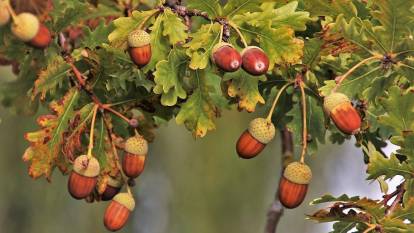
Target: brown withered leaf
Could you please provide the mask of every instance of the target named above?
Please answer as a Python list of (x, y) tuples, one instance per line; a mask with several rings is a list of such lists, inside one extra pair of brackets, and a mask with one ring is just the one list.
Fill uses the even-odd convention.
[(44, 175), (49, 181), (53, 170), (57, 165), (64, 172), (68, 169), (64, 169), (69, 166), (68, 161), (61, 156), (60, 149), (64, 141), (64, 134), (68, 128), (69, 120), (73, 118), (74, 113), (74, 109), (77, 103), (79, 96), (78, 90), (74, 88), (69, 90), (63, 98), (58, 101), (51, 102), (49, 107), (52, 112), (52, 114), (40, 116), (37, 121), (38, 125), (40, 126), (40, 130), (33, 132), (25, 133), (25, 139), (30, 142), (30, 146), (26, 150), (23, 156), (23, 160), (29, 163), (29, 175), (33, 178), (38, 178)]

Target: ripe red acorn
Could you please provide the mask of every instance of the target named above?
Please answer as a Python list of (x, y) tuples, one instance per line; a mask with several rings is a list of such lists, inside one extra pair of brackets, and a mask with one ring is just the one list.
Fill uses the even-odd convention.
[(241, 60), (241, 56), (239, 53), (231, 44), (221, 42), (223, 43), (219, 43), (213, 48), (211, 57), (213, 62), (221, 69), (227, 72), (232, 72), (237, 71), (240, 67), (242, 62)]
[(122, 167), (125, 174), (126, 175), (131, 178), (136, 178), (142, 173), (144, 169), (146, 156), (148, 151), (148, 143), (142, 136), (138, 135), (128, 139), (125, 144), (125, 149), (126, 153), (123, 158)]
[(10, 13), (8, 9), (8, 6), (6, 1), (0, 1), (0, 26), (6, 25), (9, 22), (10, 18)]
[(241, 52), (242, 62), (242, 66), (245, 71), (252, 75), (258, 76), (261, 75), (265, 74), (268, 70), (269, 66), (269, 59), (262, 49), (258, 47), (254, 46), (248, 46)]
[(107, 208), (104, 215), (104, 224), (106, 228), (110, 231), (116, 231), (122, 228), (128, 220), (130, 213), (134, 210), (135, 206), (135, 202), (133, 198), (130, 194), (126, 193), (118, 193), (113, 199)]
[(146, 32), (142, 30), (136, 30), (131, 32), (128, 36), (128, 44), (129, 48), (128, 51), (133, 62), (140, 68), (146, 65), (150, 62), (152, 54), (150, 41), (151, 41), (150, 35)]
[(50, 32), (46, 26), (39, 22), (38, 18), (34, 15), (30, 13), (22, 13), (17, 15), (15, 20), (12, 25), (12, 31), (15, 36), (21, 40), (28, 43), (34, 47), (42, 49), (47, 47), (51, 41), (51, 36)]
[(335, 92), (325, 97), (324, 102), (324, 107), (325, 111), (330, 117), (333, 121), (339, 130), (346, 134), (355, 134), (360, 131), (361, 123), (361, 118), (359, 114), (356, 109), (352, 106), (351, 102), (347, 96), (341, 93)]
[(99, 163), (97, 159), (93, 157), (90, 158), (86, 155), (81, 155), (75, 159), (72, 172), (71, 172), (68, 183), (68, 188), (70, 195), (76, 199), (82, 199), (90, 195), (93, 191), (97, 183), (97, 176), (99, 175), (100, 169)]
[(261, 118), (256, 118), (250, 122), (248, 128), (240, 137), (237, 142), (236, 146), (236, 150), (238, 154), (241, 158), (248, 159), (254, 158), (256, 156), (264, 149), (265, 145), (273, 139), (275, 135), (275, 128), (272, 122), (268, 121), (267, 119)]
[(109, 179), (104, 192), (102, 193), (102, 197), (100, 198), (104, 201), (107, 201), (112, 199), (116, 194), (118, 194), (121, 189), (123, 185), (123, 181), (121, 179), (117, 178), (109, 177)]
[(308, 188), (308, 186), (312, 178), (312, 173), (310, 168), (305, 164), (297, 162), (293, 162), (288, 165), (285, 169), (282, 177), (279, 184), (279, 199), (283, 206), (290, 209), (298, 207), (303, 201), (306, 195)]

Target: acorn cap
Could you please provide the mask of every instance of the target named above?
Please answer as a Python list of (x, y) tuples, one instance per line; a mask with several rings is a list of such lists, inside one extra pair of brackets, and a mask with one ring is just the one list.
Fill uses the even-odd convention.
[(88, 157), (87, 155), (82, 155), (78, 157), (77, 157), (74, 162), (73, 169), (75, 172), (86, 177), (95, 177), (99, 175), (100, 171), (100, 167), (99, 163), (97, 159), (93, 157), (89, 158)]
[(232, 44), (224, 42), (219, 42), (221, 43), (217, 43), (216, 46), (215, 44), (212, 50), (211, 51), (211, 55), (212, 55), (216, 52), (222, 47), (228, 46), (226, 47), (234, 48), (234, 46)]
[(6, 1), (2, 1), (0, 0), (0, 26), (2, 26), (8, 23), (10, 19), (10, 14), (8, 8), (7, 3)]
[(17, 15), (15, 20), (12, 25), (11, 29), (14, 35), (21, 40), (26, 42), (31, 40), (32, 39), (36, 36), (38, 32), (40, 27), (40, 23), (37, 17), (34, 15), (30, 13), (20, 13), (22, 14)]
[(245, 48), (244, 48), (241, 53), (240, 53), (243, 58), (243, 54), (250, 49), (258, 49), (264, 53), (264, 50), (259, 47), (255, 46), (249, 46)]
[(269, 143), (274, 137), (275, 135), (275, 127), (272, 122), (268, 121), (264, 118), (257, 118), (253, 120), (249, 123), (248, 132), (257, 140), (262, 143), (265, 144)]
[(285, 168), (283, 176), (288, 180), (291, 182), (298, 184), (309, 184), (312, 178), (312, 172), (310, 168), (310, 167), (305, 164), (298, 162), (295, 162), (291, 163)]
[(128, 138), (126, 142), (125, 143), (125, 151), (131, 154), (138, 155), (146, 155), (148, 151), (148, 142), (140, 135), (136, 135), (136, 136)]
[(113, 199), (113, 201), (115, 201), (124, 206), (128, 209), (128, 210), (133, 211), (135, 207), (135, 201), (133, 197), (130, 194), (126, 193), (118, 193)]
[(349, 98), (344, 94), (336, 92), (333, 92), (324, 98), (324, 109), (327, 114), (331, 114), (330, 113), (334, 108), (343, 103), (350, 102)]
[(109, 176), (108, 183), (106, 184), (112, 187), (117, 188), (118, 188), (122, 187), (123, 183), (123, 180), (117, 177), (118, 178), (116, 178)]
[(151, 39), (149, 34), (143, 30), (135, 30), (131, 32), (130, 32), (128, 36), (128, 46), (136, 48), (137, 47), (142, 47), (146, 45), (150, 44)]

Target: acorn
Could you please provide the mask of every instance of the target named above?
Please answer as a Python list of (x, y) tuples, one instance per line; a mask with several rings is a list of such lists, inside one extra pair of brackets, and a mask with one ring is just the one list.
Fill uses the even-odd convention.
[(214, 63), (221, 69), (224, 71), (228, 72), (232, 72), (237, 71), (240, 67), (242, 62), (241, 61), (241, 56), (237, 50), (231, 44), (222, 42), (215, 45), (212, 51), (212, 55), (211, 58)]
[(250, 122), (247, 130), (243, 132), (243, 133), (238, 140), (236, 146), (236, 150), (238, 154), (241, 158), (248, 159), (254, 158), (256, 156), (264, 149), (265, 145), (273, 139), (275, 135), (275, 128), (272, 122), (268, 121), (267, 119), (261, 118), (256, 118)]
[(106, 209), (104, 216), (104, 224), (106, 228), (110, 231), (116, 231), (120, 229), (124, 226), (127, 221), (130, 214), (135, 208), (135, 202), (133, 198), (130, 194), (126, 193), (118, 193), (112, 200), (109, 205)]
[(248, 46), (241, 52), (242, 62), (242, 68), (247, 72), (252, 75), (257, 76), (265, 74), (268, 70), (269, 66), (269, 58), (261, 48), (254, 46)]
[(101, 200), (106, 201), (111, 200), (115, 195), (119, 193), (123, 185), (123, 183), (122, 179), (118, 178), (114, 178), (110, 176), (104, 192), (102, 193)]
[(335, 92), (325, 97), (324, 102), (324, 110), (329, 116), (335, 124), (339, 130), (346, 134), (355, 134), (360, 131), (361, 123), (361, 118), (357, 110), (353, 107), (351, 102), (347, 96), (341, 93)]
[(0, 1), (0, 26), (3, 26), (7, 24), (10, 20), (10, 13), (8, 9), (8, 3), (5, 1)]
[(51, 35), (49, 30), (46, 26), (39, 22), (38, 18), (34, 15), (30, 13), (22, 13), (17, 15), (12, 25), (11, 29), (13, 34), (19, 39), (29, 44), (34, 47), (42, 49), (47, 47), (51, 41)]
[(135, 178), (139, 176), (143, 172), (147, 153), (148, 151), (148, 144), (146, 140), (141, 135), (137, 135), (130, 138), (126, 141), (124, 150), (125, 149), (126, 153), (123, 158), (122, 165), (123, 170), (126, 176), (131, 178)]
[(152, 54), (151, 49), (151, 45), (150, 43), (151, 39), (149, 34), (143, 30), (135, 30), (128, 34), (128, 47), (129, 45), (128, 51), (131, 58), (134, 63), (140, 68), (144, 67), (146, 65), (150, 62)]
[(93, 191), (97, 183), (97, 178), (100, 172), (100, 167), (99, 163), (97, 159), (93, 157), (90, 158), (86, 155), (81, 155), (75, 159), (72, 171), (69, 178), (68, 187), (69, 192), (73, 198), (78, 199), (82, 199), (90, 195)]
[(279, 199), (283, 206), (287, 208), (292, 209), (298, 207), (303, 201), (306, 195), (308, 188), (308, 186), (312, 178), (312, 173), (310, 168), (306, 164), (298, 162), (293, 162), (288, 165), (285, 169), (282, 177), (279, 184)]

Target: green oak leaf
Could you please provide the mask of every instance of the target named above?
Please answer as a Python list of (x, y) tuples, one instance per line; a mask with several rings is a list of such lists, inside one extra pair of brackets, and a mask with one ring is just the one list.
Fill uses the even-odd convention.
[(56, 93), (56, 89), (66, 80), (67, 80), (67, 76), (70, 70), (70, 65), (59, 56), (57, 56), (54, 60), (50, 61), (47, 67), (39, 73), (38, 77), (34, 84), (32, 91), (32, 100), (39, 94), (41, 99), (45, 99), (47, 93), (53, 94)]
[(372, 179), (376, 179), (381, 176), (384, 176), (385, 179), (390, 179), (397, 175), (406, 176), (412, 176), (414, 173), (414, 168), (411, 164), (404, 162), (401, 163), (397, 157), (393, 153), (389, 158), (385, 158), (381, 153), (376, 150), (375, 146), (371, 142), (365, 149), (369, 157), (369, 163), (367, 169), (367, 173), (370, 175), (366, 178), (370, 180)]
[(210, 25), (202, 25), (199, 30), (191, 34), (190, 36), (192, 40), (183, 46), (187, 48), (187, 54), (191, 59), (189, 66), (190, 68), (195, 70), (198, 69), (205, 69), (209, 63), (210, 55), (213, 48), (219, 41), (220, 37), (221, 26), (217, 23)]
[(186, 31), (187, 30), (187, 26), (183, 23), (183, 20), (169, 9), (166, 9), (159, 17), (163, 17), (163, 36), (167, 36), (169, 39), (170, 44), (174, 45), (179, 42), (183, 42), (187, 39), (188, 35)]
[(153, 90), (155, 94), (161, 94), (161, 104), (167, 106), (172, 106), (176, 105), (178, 98), (185, 99), (187, 96), (187, 94), (183, 87), (183, 77), (186, 75), (187, 67), (189, 60), (184, 51), (177, 48), (174, 48), (170, 53), (167, 60), (163, 60), (159, 62), (156, 67), (156, 71), (154, 73), (154, 80), (156, 84)]
[(357, 9), (353, 2), (348, 0), (337, 0), (333, 1), (319, 0), (305, 0), (307, 1), (303, 1), (304, 5), (306, 11), (308, 11), (314, 16), (330, 16), (335, 17), (339, 15), (343, 15), (344, 16), (348, 19), (357, 15)]
[(230, 18), (231, 16), (239, 14), (242, 14), (246, 12), (251, 12), (260, 11), (261, 9), (260, 7), (262, 3), (267, 2), (264, 0), (229, 0), (224, 7), (223, 11), (223, 15), (224, 15)]
[(195, 137), (204, 137), (208, 131), (215, 129), (214, 119), (219, 115), (220, 107), (222, 107), (226, 101), (221, 95), (221, 87), (220, 89), (221, 78), (209, 70), (197, 70), (192, 72), (197, 87), (188, 99), (181, 107), (181, 109), (176, 117), (177, 124), (184, 124), (188, 129), (192, 131)]
[(410, 91), (403, 91), (398, 87), (394, 86), (389, 89), (388, 98), (380, 99), (380, 103), (384, 108), (386, 112), (384, 115), (379, 116), (379, 122), (383, 125), (390, 127), (395, 135), (404, 135), (408, 133), (413, 132), (414, 128), (414, 103), (413, 99), (414, 97), (414, 93)]
[(414, 6), (414, 0), (379, 0), (374, 2), (371, 14), (375, 19), (379, 21), (382, 26), (384, 30), (378, 30), (376, 31), (380, 36), (381, 41), (376, 42), (382, 45), (386, 51), (390, 51), (395, 52), (396, 43), (406, 38), (409, 33), (409, 28), (412, 28), (414, 25), (414, 19), (412, 9), (408, 6)]
[(82, 40), (81, 45), (81, 46), (93, 49), (98, 46), (99, 46), (104, 43), (107, 43), (109, 34), (114, 30), (114, 25), (112, 24), (106, 25), (104, 21), (102, 20), (101, 20), (98, 26), (92, 31), (89, 27), (85, 27), (84, 30), (84, 40)]

